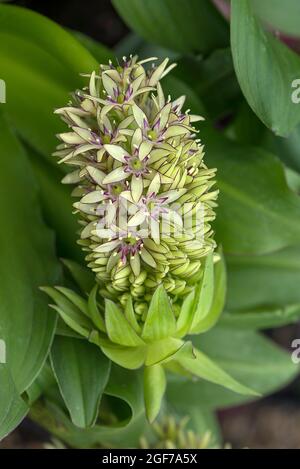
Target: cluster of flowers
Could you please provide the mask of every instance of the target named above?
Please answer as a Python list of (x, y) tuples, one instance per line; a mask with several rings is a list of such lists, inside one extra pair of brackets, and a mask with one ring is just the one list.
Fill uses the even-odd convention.
[[(199, 276), (202, 261), (215, 247), (210, 224), (215, 217), (214, 210), (217, 191), (211, 189), (216, 170), (207, 168), (203, 161), (204, 151), (193, 124), (203, 118), (182, 111), (185, 97), (172, 101), (170, 97), (165, 97), (160, 81), (173, 67), (166, 58), (160, 65), (145, 68), (144, 64), (156, 58), (137, 62), (137, 57), (124, 58), (122, 65), (101, 65), (98, 75), (95, 71), (89, 75), (89, 86), (75, 93), (67, 106), (56, 111), (69, 126), (70, 131), (59, 134), (61, 142), (54, 154), (60, 158), (60, 162), (76, 167), (75, 171), (68, 173), (62, 182), (77, 184), (73, 194), (81, 199), (73, 205), (80, 216), (81, 231), (79, 242), (87, 253), (88, 266), (94, 271), (101, 286), (100, 290), (103, 296), (125, 304), (130, 293), (135, 303), (135, 312), (142, 314), (157, 286), (162, 284), (172, 299), (182, 297), (190, 292)], [(124, 208), (127, 215), (124, 219), (120, 214)]]

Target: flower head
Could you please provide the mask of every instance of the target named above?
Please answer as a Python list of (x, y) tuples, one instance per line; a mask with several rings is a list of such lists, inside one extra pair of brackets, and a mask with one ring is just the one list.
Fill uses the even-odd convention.
[[(185, 376), (193, 375), (226, 385), (229, 389), (248, 394), (249, 389), (238, 383), (184, 339), (188, 335), (205, 331), (214, 325), (224, 305), (226, 274), (220, 254), (213, 254), (215, 244), (210, 223), (215, 217), (217, 191), (213, 190), (215, 170), (207, 168), (203, 160), (204, 152), (193, 123), (202, 118), (183, 111), (184, 96), (172, 101), (169, 96), (166, 100), (159, 80), (174, 66), (167, 67), (168, 59), (146, 71), (143, 61), (138, 62), (135, 56), (119, 65), (100, 66), (100, 70), (89, 75), (89, 87), (76, 93), (69, 105), (56, 111), (69, 126), (69, 131), (59, 135), (61, 142), (55, 154), (64, 163), (76, 169), (68, 174), (62, 182), (77, 184), (73, 194), (81, 199), (73, 205), (80, 216), (80, 244), (87, 253), (86, 260), (98, 280), (90, 292), (85, 289), (86, 282), (81, 282), (83, 268), (72, 263), (67, 266), (85, 296), (63, 287), (43, 288), (55, 302), (54, 308), (70, 328), (100, 348), (107, 357), (122, 367), (134, 369), (144, 366), (144, 394), (146, 414), (151, 422), (158, 414), (166, 385), (165, 367)], [(212, 369), (212, 373), (203, 372), (207, 367)]]
[[(162, 283), (173, 299), (186, 296), (193, 287), (195, 277), (199, 277), (203, 260), (215, 247), (210, 224), (215, 217), (214, 210), (217, 191), (211, 191), (215, 170), (206, 168), (203, 160), (204, 152), (193, 124), (202, 118), (183, 111), (184, 97), (172, 101), (169, 96), (166, 100), (160, 81), (173, 66), (168, 66), (168, 59), (146, 70), (144, 64), (155, 59), (140, 61), (135, 57), (124, 58), (122, 64), (101, 66), (99, 71), (89, 74), (89, 87), (75, 93), (69, 105), (56, 111), (68, 125), (70, 130), (58, 136), (62, 142), (55, 153), (65, 164), (76, 167), (75, 171), (67, 175), (63, 182), (78, 184), (74, 194), (82, 198), (74, 204), (81, 217), (81, 238), (79, 242), (87, 252), (88, 265), (95, 273), (101, 285), (103, 295), (112, 299), (116, 298), (124, 304), (130, 294), (137, 306), (149, 302), (156, 287)], [(134, 285), (141, 275), (144, 279), (143, 285), (138, 289)]]

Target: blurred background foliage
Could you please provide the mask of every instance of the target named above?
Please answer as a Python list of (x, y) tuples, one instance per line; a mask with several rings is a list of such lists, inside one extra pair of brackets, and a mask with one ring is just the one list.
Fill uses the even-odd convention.
[[(122, 0), (54, 1), (22, 0), (0, 5), (0, 78), (6, 80), (7, 102), (0, 105), (0, 200), (2, 261), (0, 268), (0, 336), (7, 340), (8, 365), (0, 365), (0, 437), (7, 435), (28, 413), (33, 420), (39, 422), (53, 434), (71, 446), (87, 447), (98, 444), (120, 446), (137, 445), (142, 428), (151, 440), (153, 434), (145, 421), (140, 373), (113, 367), (108, 381), (108, 365), (91, 344), (86, 345), (71, 337), (56, 336), (51, 354), (52, 369), (47, 360), (57, 325), (54, 314), (48, 310), (46, 297), (37, 290), (39, 285), (56, 283), (62, 275), (60, 257), (82, 263), (82, 253), (76, 243), (77, 222), (73, 214), (69, 189), (59, 184), (65, 170), (51, 156), (56, 144), (56, 135), (64, 127), (52, 111), (67, 102), (70, 92), (86, 83), (79, 73), (90, 72), (110, 59), (136, 53), (142, 58), (149, 56), (168, 57), (179, 65), (164, 82), (164, 88), (175, 98), (181, 94), (187, 95), (187, 106), (207, 119), (200, 127), (200, 136), (206, 148), (206, 164), (218, 169), (217, 180), (220, 191), (218, 214), (215, 226), (217, 240), (224, 250), (228, 278), (226, 308), (217, 327), (199, 337), (197, 345), (234, 377), (265, 395), (274, 392), (296, 378), (293, 385), (267, 402), (268, 411), (276, 399), (298, 409), (299, 394), (298, 368), (291, 360), (289, 352), (275, 344), (271, 337), (288, 348), (299, 332), (300, 304), (300, 141), (300, 106), (291, 102), (292, 81), (300, 77), (300, 50), (299, 1), (290, 0), (285, 2), (271, 1), (232, 0), (229, 18), (228, 2), (205, 0)], [(208, 428), (213, 436), (211, 445), (219, 444), (221, 439), (216, 410), (243, 404), (248, 400), (216, 385), (172, 376), (164, 409), (178, 416), (191, 415), (188, 426), (202, 435)], [(232, 422), (243, 418), (244, 408), (239, 412), (227, 411), (220, 413), (225, 437), (240, 445), (249, 445), (249, 433), (234, 432)], [(67, 377), (59, 359), (67, 356), (74, 367)], [(90, 358), (83, 379), (84, 355)], [(300, 447), (300, 433), (292, 442)], [(243, 422), (251, 429), (254, 425), (245, 418)], [(268, 446), (268, 442), (257, 442), (252, 444)], [(290, 441), (283, 441), (281, 446), (289, 446)], [(27, 432), (29, 424), (27, 420), (23, 426)], [(72, 393), (64, 387), (70, 384)]]

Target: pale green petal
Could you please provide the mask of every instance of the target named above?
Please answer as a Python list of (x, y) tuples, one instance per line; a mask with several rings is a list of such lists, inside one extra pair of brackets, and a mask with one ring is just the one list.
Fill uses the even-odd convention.
[(145, 213), (138, 211), (128, 222), (128, 226), (132, 227), (141, 225), (144, 221), (145, 221), (146, 217)]
[(133, 104), (132, 109), (134, 117), (136, 122), (140, 128), (144, 128), (144, 120), (147, 125), (149, 125), (148, 120), (146, 114), (135, 104)]
[(116, 145), (115, 145), (108, 144), (104, 145), (105, 150), (109, 153), (110, 157), (111, 156), (115, 159), (121, 162), (125, 162), (125, 156), (130, 156), (129, 153), (120, 146)]
[(132, 198), (134, 202), (138, 202), (140, 199), (143, 192), (143, 180), (141, 177), (137, 177), (134, 175), (133, 174), (131, 181), (131, 190)]
[(87, 194), (81, 199), (81, 203), (96, 203), (102, 201), (105, 197), (102, 191), (94, 191)]
[(86, 169), (89, 175), (97, 184), (101, 186), (105, 177), (105, 173), (102, 171), (92, 166), (87, 166), (87, 168)]
[(106, 176), (105, 177), (103, 181), (103, 184), (113, 183), (114, 182), (118, 182), (127, 178), (129, 175), (130, 174), (126, 173), (122, 167), (118, 167)]
[(115, 249), (120, 243), (120, 241), (118, 240), (114, 240), (112, 241), (108, 241), (108, 242), (101, 245), (96, 248), (95, 247), (95, 251), (100, 253), (103, 252), (109, 252)]

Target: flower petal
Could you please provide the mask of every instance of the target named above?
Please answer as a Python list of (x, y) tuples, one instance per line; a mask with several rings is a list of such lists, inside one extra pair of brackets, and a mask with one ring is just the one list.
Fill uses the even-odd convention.
[(131, 181), (131, 192), (133, 201), (137, 203), (140, 199), (143, 192), (143, 180), (141, 177), (137, 177), (134, 175), (133, 174)]
[(120, 181), (125, 179), (128, 178), (129, 174), (125, 172), (123, 168), (122, 167), (118, 167), (107, 175), (103, 180), (103, 184), (107, 184)]
[(87, 171), (90, 176), (97, 184), (101, 186), (105, 177), (105, 173), (98, 169), (92, 166), (87, 166)]
[(135, 104), (133, 104), (132, 109), (135, 120), (139, 127), (143, 129), (144, 128), (149, 126), (148, 120), (146, 114)]
[(109, 154), (111, 156), (115, 159), (121, 162), (125, 162), (125, 156), (130, 157), (130, 156), (127, 151), (122, 148), (121, 146), (109, 144), (105, 144), (104, 147), (105, 149)]
[(146, 217), (146, 214), (140, 211), (138, 211), (128, 222), (128, 226), (132, 227), (135, 226), (141, 225), (144, 221)]
[(94, 191), (87, 194), (81, 199), (81, 203), (96, 203), (102, 201), (105, 197), (102, 191)]

